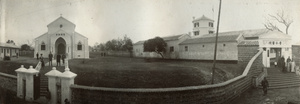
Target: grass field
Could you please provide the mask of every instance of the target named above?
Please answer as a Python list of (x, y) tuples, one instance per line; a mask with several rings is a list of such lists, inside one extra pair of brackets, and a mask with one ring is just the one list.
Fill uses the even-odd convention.
[[(106, 57), (100, 57), (99, 58), (97, 54), (94, 58), (88, 59), (75, 59), (69, 60), (69, 66), (72, 72), (76, 73), (75, 84), (91, 86), (105, 87), (124, 88), (162, 88), (173, 87), (194, 86), (208, 84), (211, 82), (211, 71), (212, 63), (208, 62), (194, 62), (190, 61), (168, 60), (153, 60), (149, 62), (141, 58), (115, 57), (108, 56)], [(243, 70), (239, 65), (235, 64), (230, 64), (218, 63), (217, 66), (215, 82), (219, 83), (235, 77), (241, 74)], [(16, 75), (15, 70), (23, 64), (27, 68), (31, 65), (35, 66), (38, 62), (35, 58), (26, 58), (22, 57), (17, 60), (7, 61), (0, 61), (1, 72), (3, 72)], [(57, 68), (62, 72), (65, 70), (62, 66)], [(50, 67), (45, 67), (45, 69), (50, 71)]]
[[(71, 71), (78, 74), (75, 80), (75, 84), (85, 85), (106, 87), (127, 88), (160, 88), (173, 87), (194, 86), (207, 84), (211, 82), (211, 69), (212, 65), (211, 63), (197, 62), (186, 61), (164, 60), (157, 60), (150, 62), (145, 61), (144, 59), (138, 58), (116, 57), (96, 57), (89, 59), (74, 59), (69, 61)], [(243, 70), (236, 64), (217, 64), (217, 73), (215, 82), (219, 83), (235, 77), (236, 76), (241, 74)]]

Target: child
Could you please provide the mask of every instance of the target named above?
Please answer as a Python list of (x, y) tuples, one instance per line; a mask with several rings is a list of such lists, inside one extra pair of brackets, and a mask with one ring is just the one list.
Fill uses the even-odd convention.
[(276, 68), (277, 66), (277, 62), (275, 60), (274, 65)]

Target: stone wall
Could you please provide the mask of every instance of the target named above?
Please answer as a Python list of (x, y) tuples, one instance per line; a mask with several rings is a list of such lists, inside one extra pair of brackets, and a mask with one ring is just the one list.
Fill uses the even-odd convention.
[[(178, 104), (211, 104), (230, 103), (234, 99), (239, 96), (244, 92), (254, 86), (252, 82), (254, 81), (253, 76), (258, 76), (262, 72), (261, 67), (262, 69), (262, 51), (258, 52), (256, 48), (250, 47), (255, 50), (257, 54), (253, 54), (254, 51), (248, 51), (248, 54), (246, 51), (242, 54), (253, 58), (244, 57), (243, 61), (245, 61), (248, 63), (244, 70), (243, 74), (233, 79), (228, 80), (228, 81), (216, 84), (210, 85), (192, 86), (172, 88), (152, 88), (154, 89), (148, 88), (113, 88), (95, 87), (76, 85), (71, 85), (72, 96), (71, 100), (73, 104), (82, 104), (89, 103), (94, 104), (98, 103), (107, 104), (117, 103), (128, 104), (148, 104), (152, 103), (157, 104), (163, 104), (167, 103)], [(238, 48), (246, 48), (242, 46)]]
[(17, 76), (7, 74), (3, 73), (0, 72), (0, 81), (1, 85), (0, 83), (1, 88), (4, 88), (5, 89), (16, 93), (17, 91)]
[(248, 61), (260, 50), (257, 49), (259, 49), (258, 45), (238, 45), (238, 63), (244, 65), (244, 66), (247, 65)]

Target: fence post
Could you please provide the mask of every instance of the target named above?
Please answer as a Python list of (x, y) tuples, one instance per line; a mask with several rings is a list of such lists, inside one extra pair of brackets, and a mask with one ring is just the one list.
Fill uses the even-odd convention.
[(58, 75), (62, 73), (61, 72), (56, 70), (55, 66), (54, 68), (53, 66), (52, 70), (45, 74), (48, 78), (48, 88), (51, 95), (51, 97), (50, 104), (56, 104), (57, 100), (57, 88), (56, 83), (60, 81), (59, 80)]
[(25, 92), (22, 91), (24, 91), (23, 87), (24, 89), (24, 84), (23, 80), (25, 76), (24, 73), (27, 69), (24, 68), (24, 65), (21, 65), (21, 67), (14, 71), (18, 72), (17, 73), (17, 97), (22, 98), (26, 97), (25, 96)]
[(77, 74), (74, 73), (70, 71), (69, 67), (68, 66), (68, 61), (66, 61), (65, 71), (61, 74), (59, 76), (61, 80), (61, 104), (65, 104), (64, 100), (65, 102), (65, 98), (66, 99), (71, 102), (71, 90), (70, 86), (74, 84), (74, 80), (77, 75)]
[(28, 70), (24, 71), (26, 78), (26, 94), (25, 99), (28, 101), (33, 101), (34, 99), (34, 75), (38, 73), (39, 72), (32, 67), (34, 66), (30, 66), (30, 68)]

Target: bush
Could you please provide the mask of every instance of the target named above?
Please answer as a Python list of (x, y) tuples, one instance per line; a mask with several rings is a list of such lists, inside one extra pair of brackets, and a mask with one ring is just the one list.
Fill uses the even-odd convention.
[(5, 60), (10, 60), (10, 57), (9, 56), (5, 56), (4, 59)]

